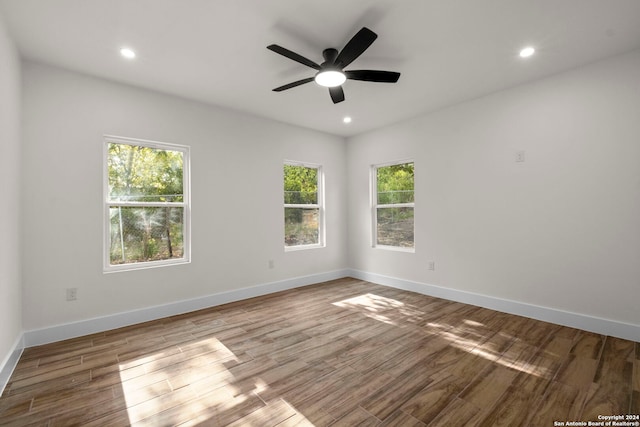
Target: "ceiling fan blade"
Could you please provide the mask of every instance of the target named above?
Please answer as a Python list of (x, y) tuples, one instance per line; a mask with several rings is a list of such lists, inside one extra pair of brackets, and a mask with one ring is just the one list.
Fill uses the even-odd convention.
[(314, 77), (310, 77), (281, 86), (274, 89), (272, 90), (278, 92), (286, 90), (303, 84), (308, 83), (314, 80)]
[(336, 104), (345, 100), (344, 92), (341, 86), (337, 86), (335, 87), (330, 87), (329, 90), (331, 98), (334, 104)]
[(377, 34), (364, 26), (359, 32), (355, 34), (349, 42), (345, 46), (339, 54), (335, 61), (335, 62), (341, 69), (347, 66), (363, 53), (375, 40), (377, 38)]
[(278, 45), (273, 44), (268, 46), (267, 45), (267, 49), (277, 53), (297, 62), (320, 71), (320, 65), (296, 53), (289, 50)]
[(397, 82), (401, 74), (397, 72), (374, 70), (354, 70), (352, 71), (346, 71), (344, 72), (347, 78), (347, 79), (373, 82), (392, 83)]

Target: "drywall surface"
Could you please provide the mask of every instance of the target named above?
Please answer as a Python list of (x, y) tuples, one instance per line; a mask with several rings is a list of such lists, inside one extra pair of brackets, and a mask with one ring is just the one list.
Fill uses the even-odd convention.
[[(0, 79), (0, 182), (2, 186), (2, 200), (0, 212), (0, 372), (4, 366), (4, 362), (13, 353), (15, 345), (22, 333), (22, 304), (20, 278), (20, 253), (21, 249), (19, 232), (20, 212), (20, 64), (18, 53), (7, 33), (0, 16)], [(0, 390), (3, 385), (0, 377)]]
[[(24, 68), (24, 215), (24, 289), (25, 331), (171, 303), (287, 279), (346, 268), (346, 151), (344, 139), (166, 95), (77, 74), (41, 64), (26, 62)], [(192, 259), (191, 264), (117, 273), (103, 274), (103, 138), (105, 134), (187, 145), (191, 147)], [(327, 235), (325, 248), (284, 252), (283, 231), (284, 227), (282, 170), (284, 159), (321, 164), (325, 173)], [(65, 288), (77, 287), (78, 300), (69, 302), (65, 301)]]
[[(356, 270), (575, 313), (640, 325), (640, 156), (640, 54), (636, 51), (522, 86), (516, 87), (347, 140), (349, 187), (349, 265)], [(403, 159), (415, 160), (415, 254), (373, 248), (371, 242), (370, 165)], [(524, 162), (516, 162), (516, 153), (524, 152)], [(427, 261), (435, 261), (435, 271), (427, 269)], [(543, 54), (533, 60), (545, 60)]]

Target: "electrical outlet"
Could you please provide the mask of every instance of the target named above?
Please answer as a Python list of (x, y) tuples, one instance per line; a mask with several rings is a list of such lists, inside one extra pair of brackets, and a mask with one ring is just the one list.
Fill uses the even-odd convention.
[(525, 151), (523, 150), (519, 150), (521, 151), (516, 151), (515, 156), (515, 161), (518, 162), (525, 162)]
[(270, 269), (274, 269), (275, 266), (274, 261), (275, 260), (269, 260), (268, 263), (268, 268)]
[(77, 300), (77, 288), (67, 288), (66, 291), (66, 300), (69, 301), (73, 301)]

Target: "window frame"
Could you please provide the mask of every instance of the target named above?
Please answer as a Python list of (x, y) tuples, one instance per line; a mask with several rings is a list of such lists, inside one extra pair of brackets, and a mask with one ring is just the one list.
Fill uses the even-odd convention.
[[(371, 227), (372, 231), (371, 238), (371, 247), (375, 249), (380, 249), (403, 252), (415, 253), (416, 242), (415, 239), (415, 161), (412, 159), (404, 159), (395, 161), (376, 164), (372, 164), (370, 168), (371, 177), (370, 181), (371, 187), (371, 212), (372, 222)], [(397, 165), (408, 164), (410, 163), (414, 164), (414, 202), (409, 203), (378, 204), (377, 177), (377, 173), (379, 168)], [(413, 233), (414, 237), (412, 247), (406, 247), (378, 244), (378, 208), (402, 208), (412, 208), (414, 213)]]
[[(299, 166), (309, 168), (317, 169), (317, 204), (291, 204), (283, 203), (283, 219), (282, 223), (284, 227), (285, 221), (285, 212), (287, 208), (318, 209), (318, 243), (311, 244), (290, 246), (284, 245), (284, 251), (287, 252), (311, 249), (323, 248), (326, 246), (325, 239), (325, 214), (324, 191), (324, 172), (321, 164), (289, 160), (285, 159), (283, 163), (283, 178), (284, 176), (284, 165), (295, 166)], [(284, 184), (282, 180), (283, 185), (282, 190), (284, 196)], [(282, 235), (284, 238), (284, 228)]]
[[(103, 273), (138, 270), (176, 265), (187, 264), (191, 262), (191, 219), (190, 174), (190, 147), (185, 145), (110, 135), (103, 135)], [(109, 147), (112, 143), (125, 145), (146, 147), (154, 149), (181, 152), (183, 156), (183, 202), (153, 202), (111, 201), (109, 191), (109, 169), (108, 165)], [(183, 256), (179, 258), (119, 264), (110, 264), (111, 231), (110, 221), (110, 208), (115, 207), (166, 207), (169, 206), (183, 208)]]

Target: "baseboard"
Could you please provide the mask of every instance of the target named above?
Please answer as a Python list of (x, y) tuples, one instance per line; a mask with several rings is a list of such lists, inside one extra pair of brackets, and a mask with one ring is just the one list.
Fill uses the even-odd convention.
[(349, 275), (355, 278), (382, 285), (454, 301), (473, 305), (561, 325), (633, 341), (640, 342), (640, 325), (629, 324), (613, 320), (595, 317), (584, 314), (570, 312), (479, 294), (417, 282), (402, 279), (358, 270), (350, 269)]
[(40, 345), (114, 329), (139, 323), (198, 310), (245, 299), (264, 295), (294, 288), (346, 277), (349, 271), (345, 269), (305, 276), (292, 278), (210, 295), (193, 299), (179, 301), (163, 305), (157, 306), (95, 318), (24, 332), (24, 347), (30, 347)]
[(13, 346), (11, 351), (5, 358), (0, 365), (0, 396), (1, 396), (20, 358), (24, 348), (24, 338), (23, 334), (20, 334)]
[(580, 313), (575, 313), (474, 293), (352, 269), (345, 269), (288, 279), (182, 301), (70, 323), (24, 332), (24, 337), (19, 346), (19, 352), (14, 351), (3, 364), (0, 373), (0, 385), (5, 377), (6, 371), (10, 373), (13, 369), (10, 362), (15, 363), (23, 348), (35, 346), (100, 332), (211, 307), (227, 303), (345, 277), (352, 277), (378, 284), (491, 309), (610, 336), (640, 342), (640, 326), (591, 316)]

